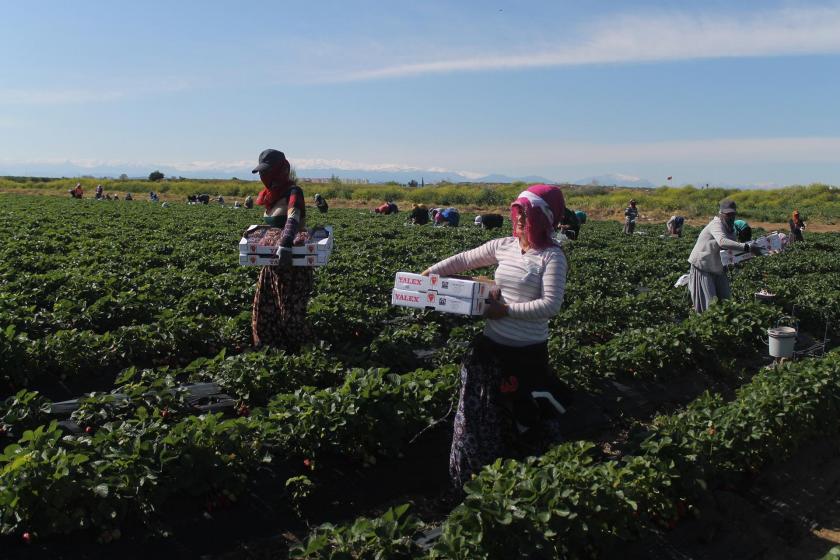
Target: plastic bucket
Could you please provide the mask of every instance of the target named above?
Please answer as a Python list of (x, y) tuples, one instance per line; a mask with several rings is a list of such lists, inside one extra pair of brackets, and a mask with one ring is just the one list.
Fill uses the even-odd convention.
[(755, 301), (761, 303), (772, 303), (776, 296), (776, 294), (760, 293), (758, 292), (754, 294)]
[(787, 358), (793, 355), (796, 338), (796, 330), (792, 327), (777, 327), (768, 329), (769, 343), (769, 352), (770, 356), (778, 358)]

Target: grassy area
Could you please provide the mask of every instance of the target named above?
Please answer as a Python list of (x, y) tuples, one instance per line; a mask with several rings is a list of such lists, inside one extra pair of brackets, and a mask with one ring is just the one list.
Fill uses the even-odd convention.
[[(615, 187), (569, 186), (565, 189), (568, 206), (605, 215), (621, 213), (630, 198), (635, 198), (642, 212), (680, 213), (690, 218), (707, 217), (715, 212), (719, 201), (727, 196), (738, 202), (740, 214), (747, 219), (765, 222), (786, 222), (794, 208), (816, 223), (840, 224), (840, 188), (822, 184), (813, 184), (808, 186), (794, 186), (771, 190), (701, 189), (690, 187), (663, 187), (652, 189), (635, 189)], [(318, 192), (330, 200), (340, 199), (374, 203), (389, 200), (406, 203), (420, 203), (447, 206), (465, 206), (485, 208), (505, 207), (527, 184), (519, 182), (508, 184), (454, 184), (444, 183), (417, 188), (412, 188), (393, 183), (369, 185), (349, 185), (337, 180), (327, 183), (308, 183), (302, 180), (301, 184), (309, 196)], [(107, 192), (124, 192), (144, 193), (152, 190), (173, 195), (206, 193), (213, 196), (240, 197), (257, 193), (261, 185), (255, 181), (233, 180), (168, 180), (152, 182), (146, 180), (80, 179), (59, 179), (8, 177), (0, 179), (0, 191), (50, 191), (64, 194), (79, 181), (91, 197), (96, 185), (101, 183)]]

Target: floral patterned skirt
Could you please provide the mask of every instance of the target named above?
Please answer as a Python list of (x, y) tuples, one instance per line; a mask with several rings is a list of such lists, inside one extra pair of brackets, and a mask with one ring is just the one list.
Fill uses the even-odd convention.
[(449, 472), (453, 485), (459, 488), (484, 466), (500, 458), (522, 457), (541, 453), (561, 440), (559, 418), (551, 413), (546, 414), (531, 398), (531, 391), (540, 390), (551, 392), (560, 401), (568, 401), (567, 397), (549, 368), (546, 343), (520, 348), (504, 347), (493, 342), (480, 334), (472, 343), (461, 364), (460, 377), (461, 384), (449, 460)]
[(262, 267), (258, 278), (256, 292), (252, 308), (252, 321), (253, 343), (256, 348), (268, 346), (286, 350), (290, 352), (297, 352), (302, 344), (311, 339), (311, 332), (305, 316), (314, 281), (313, 271), (312, 267), (286, 267)]

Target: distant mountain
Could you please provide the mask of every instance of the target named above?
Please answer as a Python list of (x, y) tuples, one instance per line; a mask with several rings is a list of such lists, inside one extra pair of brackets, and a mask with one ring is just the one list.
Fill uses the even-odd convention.
[(411, 181), (423, 182), (427, 184), (445, 181), (452, 182), (467, 182), (473, 180), (457, 172), (451, 171), (444, 171), (405, 169), (395, 169), (381, 170), (326, 168), (318, 169), (296, 168), (297, 176), (303, 178), (329, 178), (334, 176), (340, 179), (365, 179), (372, 183), (386, 183), (392, 181), (405, 184)]
[(343, 179), (367, 179), (373, 183), (382, 183), (390, 181), (394, 181), (405, 184), (412, 180), (428, 184), (446, 181), (456, 183), (470, 182), (475, 183), (510, 183), (518, 181), (529, 183), (550, 183), (554, 181), (538, 176), (512, 177), (499, 174), (494, 174), (478, 177), (470, 176), (454, 171), (446, 171), (411, 169), (401, 170), (347, 170), (336, 168), (327, 168), (323, 169), (296, 169), (298, 177), (327, 178), (334, 176)]
[(648, 180), (633, 176), (614, 173), (588, 177), (576, 180), (572, 184), (581, 185), (619, 186), (643, 188), (651, 188), (656, 186)]
[(530, 184), (539, 183), (555, 183), (555, 181), (539, 176), (529, 176), (513, 178), (505, 175), (496, 174), (492, 174), (472, 180), (475, 182), (486, 183), (511, 183), (517, 181), (519, 181)]
[[(251, 174), (252, 162), (227, 164), (174, 166), (139, 163), (118, 163), (100, 162), (88, 164), (66, 161), (67, 162), (11, 163), (0, 163), (0, 176), (76, 177), (87, 176), (109, 178), (115, 178), (125, 174), (132, 178), (146, 178), (153, 170), (158, 170), (168, 177), (182, 177), (198, 179), (229, 179), (235, 176), (241, 180), (257, 180), (257, 176)], [(457, 183), (467, 182), (486, 183), (510, 183), (516, 181), (530, 183), (553, 182), (540, 176), (514, 177), (496, 174), (479, 177), (474, 174), (465, 174), (449, 170), (409, 168), (366, 169), (362, 168), (346, 169), (335, 167), (314, 168), (295, 166), (297, 175), (302, 178), (329, 178), (334, 176), (340, 179), (367, 180), (372, 183), (384, 183), (392, 181), (405, 184), (412, 180), (429, 184), (445, 181)]]

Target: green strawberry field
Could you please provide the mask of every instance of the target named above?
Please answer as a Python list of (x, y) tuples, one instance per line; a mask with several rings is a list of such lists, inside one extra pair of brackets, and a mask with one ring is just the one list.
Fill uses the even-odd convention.
[[(663, 531), (691, 515), (698, 496), (720, 485), (738, 486), (748, 476), (794, 453), (803, 443), (840, 432), (840, 354), (830, 348), (840, 334), (840, 234), (808, 234), (807, 241), (775, 256), (752, 259), (731, 271), (734, 298), (700, 315), (692, 313), (686, 288), (674, 288), (700, 229), (687, 226), (683, 239), (660, 238), (665, 225), (645, 226), (644, 235), (623, 236), (618, 222), (589, 222), (566, 248), (570, 267), (563, 309), (551, 323), (549, 346), (552, 367), (573, 396), (564, 431), (567, 441), (541, 456), (500, 460), (486, 467), (458, 495), (448, 487), (447, 462), (460, 359), (483, 320), (391, 306), (390, 293), (396, 271), (419, 272), (441, 259), (507, 233), (474, 228), (466, 214), (459, 229), (405, 225), (406, 213), (384, 216), (356, 209), (331, 209), (326, 216), (310, 211), (308, 225), (333, 225), (336, 247), (327, 266), (317, 269), (307, 316), (316, 337), (298, 354), (251, 349), (251, 307), (259, 268), (238, 266), (237, 242), (248, 225), (261, 222), (261, 211), (212, 206), (0, 195), (0, 551), (14, 558), (133, 556), (143, 549), (164, 557), (345, 558), (551, 558), (608, 556), (653, 531)], [(768, 369), (767, 327), (797, 322), (805, 339), (828, 343), (828, 351)], [(215, 384), (221, 397), (196, 398), (189, 388)], [(778, 294), (772, 305), (753, 301), (760, 288)], [(64, 415), (61, 402), (75, 399), (76, 406)]]

